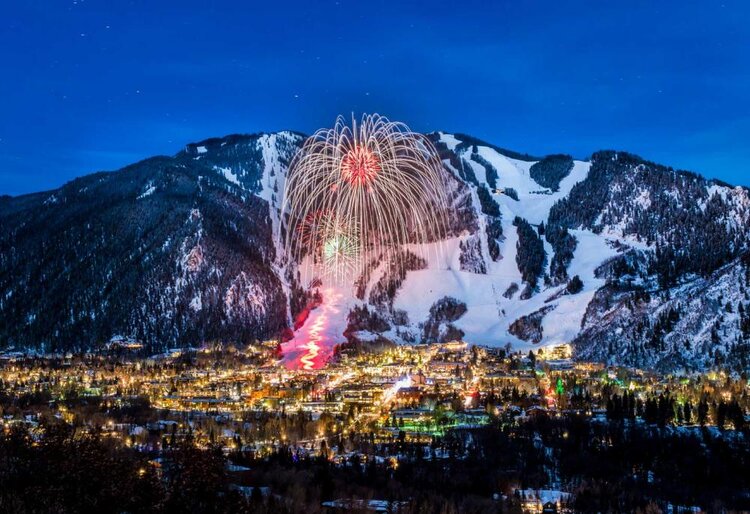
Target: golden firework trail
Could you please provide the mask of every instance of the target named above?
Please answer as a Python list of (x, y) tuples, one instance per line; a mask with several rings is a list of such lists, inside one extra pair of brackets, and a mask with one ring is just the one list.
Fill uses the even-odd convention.
[(362, 270), (368, 254), (381, 255), (386, 259), (403, 254), (398, 250), (406, 244), (439, 241), (447, 232), (447, 200), (445, 178), (441, 161), (435, 148), (425, 136), (413, 132), (404, 124), (374, 114), (363, 115), (359, 123), (353, 116), (350, 125), (339, 115), (333, 128), (320, 130), (308, 138), (290, 165), (282, 207), (285, 222), (286, 246), (297, 263), (301, 263), (306, 256), (312, 256), (312, 263), (322, 265), (324, 273), (338, 281), (350, 280)]

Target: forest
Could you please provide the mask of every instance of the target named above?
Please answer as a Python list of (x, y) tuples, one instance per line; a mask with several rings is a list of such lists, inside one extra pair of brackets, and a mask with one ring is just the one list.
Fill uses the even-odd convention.
[[(391, 440), (376, 440), (373, 434), (351, 432), (328, 445), (323, 442), (317, 456), (280, 444), (272, 455), (261, 457), (237, 450), (225, 457), (218, 449), (198, 449), (190, 437), (168, 441), (159, 458), (118, 444), (95, 432), (81, 433), (53, 419), (45, 420), (33, 434), (20, 426), (0, 434), (0, 509), (4, 512), (177, 512), (326, 512), (320, 503), (336, 499), (376, 499), (404, 502), (398, 513), (521, 512), (515, 490), (560, 487), (574, 494), (569, 507), (578, 512), (665, 512), (669, 506), (699, 506), (709, 512), (750, 508), (750, 450), (746, 425), (727, 433), (705, 428), (680, 429), (658, 424), (659, 412), (669, 412), (668, 399), (659, 399), (653, 408), (656, 424), (646, 424), (629, 418), (628, 400), (621, 398), (608, 406), (608, 420), (592, 420), (572, 414), (551, 418), (541, 411), (518, 424), (501, 415), (485, 428), (454, 430), (429, 442), (410, 440), (402, 431)], [(395, 456), (387, 460), (367, 459), (371, 451)]]

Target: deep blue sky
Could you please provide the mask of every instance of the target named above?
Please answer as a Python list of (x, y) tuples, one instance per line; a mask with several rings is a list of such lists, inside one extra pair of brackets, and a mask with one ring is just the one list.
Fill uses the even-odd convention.
[(394, 2), (362, 1), (215, 1), (21, 0), (4, 3), (0, 34), (0, 194), (18, 194), (56, 187), (76, 176), (103, 169), (115, 169), (149, 155), (176, 153), (186, 142), (230, 133), (294, 129), (306, 132), (331, 124), (338, 113), (376, 111), (423, 131), (442, 130), (468, 133), (505, 147), (534, 154), (566, 152), (581, 158), (600, 148), (625, 149), (659, 162), (750, 186), (750, 1), (601, 1), (573, 2), (518, 0)]

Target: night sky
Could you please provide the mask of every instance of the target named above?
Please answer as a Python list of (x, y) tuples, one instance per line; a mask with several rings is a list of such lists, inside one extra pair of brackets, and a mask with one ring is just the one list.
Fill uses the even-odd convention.
[(395, 2), (359, 1), (215, 1), (22, 0), (3, 3), (0, 36), (0, 194), (18, 194), (54, 188), (75, 177), (99, 170), (111, 170), (151, 155), (176, 153), (187, 142), (232, 133), (291, 129), (308, 132), (331, 124), (339, 113), (378, 112), (420, 131), (439, 130), (468, 133), (504, 147), (537, 155), (564, 151), (582, 159), (602, 147), (628, 150), (655, 161), (750, 186), (750, 1), (630, 1), (614, 2), (506, 1)]

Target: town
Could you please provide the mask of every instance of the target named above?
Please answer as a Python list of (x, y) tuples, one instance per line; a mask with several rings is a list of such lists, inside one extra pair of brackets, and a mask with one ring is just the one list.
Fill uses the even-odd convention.
[[(543, 421), (581, 419), (606, 426), (626, 424), (682, 433), (706, 431), (730, 445), (746, 438), (750, 387), (747, 377), (719, 372), (673, 375), (572, 360), (570, 345), (561, 345), (523, 354), (510, 349), (481, 347), (458, 341), (441, 344), (390, 347), (374, 353), (350, 348), (338, 349), (333, 360), (321, 369), (288, 369), (280, 360), (278, 340), (245, 347), (210, 345), (144, 357), (139, 343), (116, 339), (97, 353), (48, 356), (8, 352), (0, 354), (0, 410), (4, 435), (23, 430), (33, 440), (40, 440), (50, 423), (65, 424), (76, 437), (100, 437), (142, 456), (149, 472), (161, 475), (172, 451), (187, 441), (198, 450), (220, 450), (231, 473), (232, 488), (249, 497), (274, 491), (250, 471), (283, 455), (291, 456), (291, 462), (315, 459), (340, 469), (371, 465), (391, 473), (416, 462), (468, 458), (477, 430), (494, 429), (512, 436)], [(561, 475), (553, 455), (538, 464), (542, 477), (529, 478), (510, 472), (487, 499), (498, 505), (513, 505), (526, 512), (567, 512), (575, 493)], [(345, 510), (363, 498), (340, 498), (322, 494), (319, 503), (324, 511)], [(357, 504), (364, 510), (407, 509), (407, 497)], [(553, 450), (540, 439), (534, 443), (542, 455)], [(649, 481), (653, 470), (639, 469)]]

